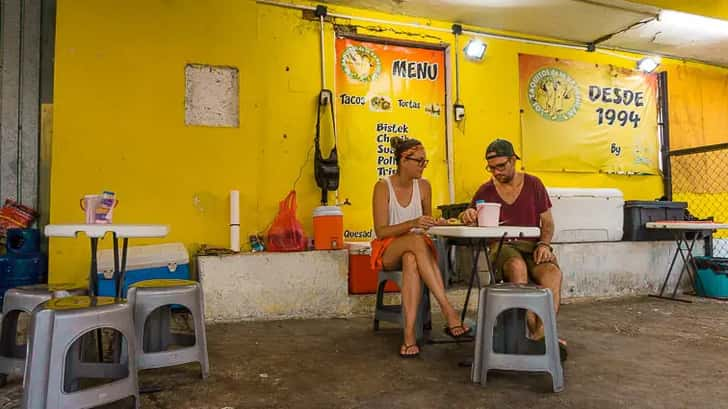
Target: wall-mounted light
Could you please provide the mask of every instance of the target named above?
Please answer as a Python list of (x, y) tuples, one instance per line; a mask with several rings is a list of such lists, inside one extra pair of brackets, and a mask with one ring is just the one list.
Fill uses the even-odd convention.
[(487, 46), (484, 42), (479, 39), (473, 37), (468, 43), (464, 49), (464, 52), (467, 58), (476, 61), (481, 61), (484, 57), (486, 52)]
[(715, 36), (725, 36), (728, 32), (728, 22), (724, 20), (670, 10), (662, 10), (659, 14), (658, 20), (669, 27), (687, 30), (695, 34), (699, 34)]
[(636, 66), (638, 70), (646, 73), (650, 73), (654, 71), (660, 64), (662, 60), (658, 57), (646, 57), (637, 61)]

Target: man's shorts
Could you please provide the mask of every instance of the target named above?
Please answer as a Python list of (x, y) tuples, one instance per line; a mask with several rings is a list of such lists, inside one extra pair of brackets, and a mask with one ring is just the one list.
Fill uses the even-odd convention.
[[(504, 242), (497, 260), (495, 260), (498, 245), (498, 241), (490, 245), (490, 253), (491, 261), (496, 271), (496, 283), (505, 280), (503, 269), (503, 265), (509, 260), (513, 258), (520, 258), (526, 263), (529, 276), (529, 279), (532, 279), (532, 272), (536, 264), (533, 257), (533, 253), (537, 246), (537, 242), (524, 240), (505, 241)], [(555, 259), (552, 263), (559, 266)]]

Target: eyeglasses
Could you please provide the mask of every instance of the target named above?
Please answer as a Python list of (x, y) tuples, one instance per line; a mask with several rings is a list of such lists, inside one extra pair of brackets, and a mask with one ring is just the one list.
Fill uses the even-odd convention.
[(509, 159), (504, 162), (492, 166), (490, 165), (486, 165), (486, 169), (491, 173), (492, 173), (497, 170), (497, 171), (501, 172), (505, 170), (507, 165), (510, 161), (510, 159)]
[(417, 158), (412, 156), (408, 156), (404, 158), (412, 161), (417, 162), (418, 166), (422, 168), (426, 167), (428, 164), (429, 162), (430, 161), (424, 158)]

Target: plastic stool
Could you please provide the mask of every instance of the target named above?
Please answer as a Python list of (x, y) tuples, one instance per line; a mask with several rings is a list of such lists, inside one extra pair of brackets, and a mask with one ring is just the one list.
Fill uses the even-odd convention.
[[(380, 271), (378, 274), (378, 286), (376, 296), (376, 302), (374, 322), (374, 331), (379, 331), (379, 320), (395, 323), (404, 328), (404, 310), (401, 304), (395, 305), (384, 305), (384, 289), (387, 281), (394, 281), (401, 289), (402, 285), (402, 271), (398, 270), (391, 271)], [(423, 291), (415, 326), (416, 330), (416, 338), (418, 345), (424, 340), (424, 329), (431, 329), (431, 319), (429, 293), (428, 289), (422, 282), (422, 287)]]
[[(136, 330), (137, 344), (142, 346), (137, 352), (138, 369), (145, 369), (166, 367), (199, 361), (203, 380), (209, 373), (209, 366), (204, 319), (204, 303), (203, 294), (199, 283), (195, 281), (174, 279), (138, 281), (129, 288), (128, 300), (134, 307), (134, 319)], [(195, 335), (172, 334), (169, 327), (172, 305), (180, 305), (185, 307), (191, 312), (194, 323)], [(185, 346), (184, 348), (165, 351), (167, 346), (173, 343)]]
[[(135, 398), (135, 408), (140, 407), (135, 356), (135, 338), (131, 305), (124, 302), (115, 302), (114, 298), (100, 297), (74, 296), (49, 300), (36, 308), (32, 316), (29, 335), (29, 351), (24, 383), (23, 408), (34, 409), (90, 408), (117, 401), (131, 396)], [(120, 363), (81, 362), (81, 343), (83, 336), (92, 331), (110, 327), (124, 335), (121, 344)], [(82, 390), (77, 390), (80, 378), (114, 379), (111, 383), (95, 386)]]
[[(485, 386), (488, 371), (493, 369), (540, 372), (547, 372), (552, 376), (553, 392), (561, 392), (564, 388), (563, 369), (560, 360), (555, 314), (551, 290), (529, 286), (509, 284), (499, 284), (481, 289), (478, 312), (478, 322), (475, 343), (475, 351), (471, 374), (471, 380)], [(525, 310), (531, 310), (540, 317), (544, 325), (545, 343), (544, 353), (537, 355), (524, 353), (531, 349), (526, 338)], [(498, 324), (499, 329), (494, 342), (494, 327)], [(499, 324), (498, 319), (502, 312), (503, 322)]]
[(82, 295), (86, 293), (86, 289), (80, 289), (74, 285), (62, 284), (49, 285), (45, 284), (38, 284), (10, 289), (5, 294), (2, 313), (0, 317), (0, 386), (4, 385), (8, 375), (18, 375), (22, 376), (25, 369), (27, 344), (17, 344), (18, 322), (21, 313), (31, 314), (37, 306), (53, 298), (67, 297), (73, 295)]

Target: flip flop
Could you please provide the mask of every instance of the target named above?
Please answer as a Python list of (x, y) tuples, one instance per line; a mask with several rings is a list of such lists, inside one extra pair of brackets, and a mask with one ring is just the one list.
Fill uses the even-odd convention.
[(407, 353), (410, 349), (414, 347), (418, 347), (418, 345), (416, 344), (406, 345), (408, 344), (401, 344), (404, 348), (404, 353), (402, 352), (399, 353), (400, 357), (406, 359), (415, 358), (419, 356), (421, 351), (417, 351), (419, 352), (413, 354), (409, 354)]
[(567, 360), (568, 354), (566, 341), (559, 339), (558, 342), (561, 362), (563, 362)]
[[(457, 326), (449, 327), (444, 327), (444, 330), (445, 334), (455, 339), (458, 339), (462, 337), (468, 336), (468, 333), (469, 335), (471, 329), (469, 328), (466, 330), (465, 326), (461, 325), (455, 325)], [(464, 330), (461, 334), (457, 335), (455, 335), (453, 331), (458, 329), (462, 329)]]

